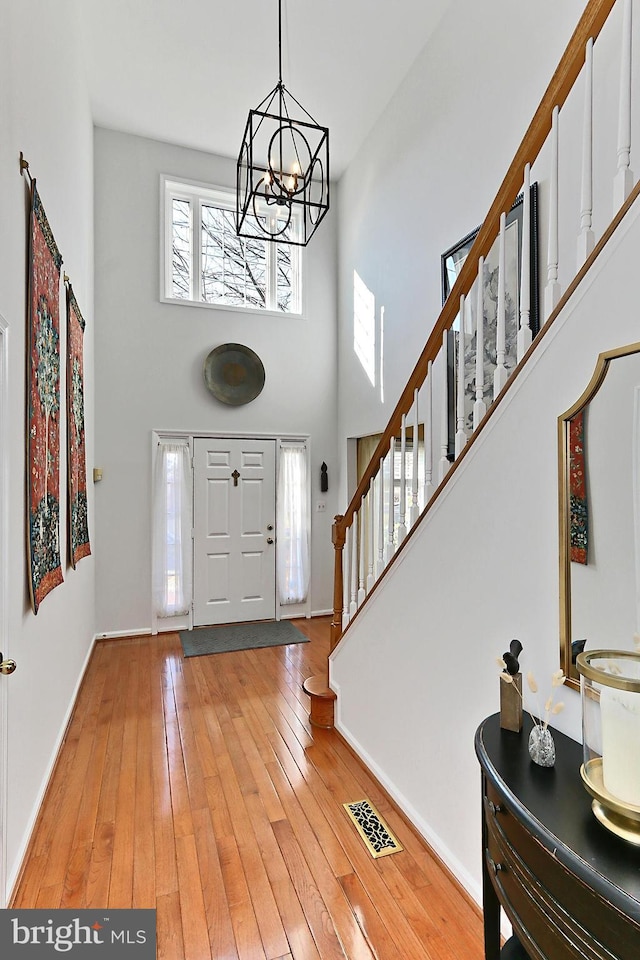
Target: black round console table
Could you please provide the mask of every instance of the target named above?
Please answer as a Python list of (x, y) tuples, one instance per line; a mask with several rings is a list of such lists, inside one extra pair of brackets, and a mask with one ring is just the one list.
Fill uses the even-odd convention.
[(482, 835), (483, 853), (482, 876), (486, 960), (500, 960), (500, 909), (502, 905), (525, 952), (533, 960), (640, 960), (640, 847), (633, 846), (606, 830), (595, 818), (591, 810), (591, 800), (583, 786), (579, 772), (582, 761), (582, 745), (553, 730), (557, 759), (554, 768), (541, 768), (530, 760), (527, 745), (531, 721), (528, 717), (521, 734), (501, 730), (497, 713), (483, 722), (476, 732), (475, 747), (482, 771)]

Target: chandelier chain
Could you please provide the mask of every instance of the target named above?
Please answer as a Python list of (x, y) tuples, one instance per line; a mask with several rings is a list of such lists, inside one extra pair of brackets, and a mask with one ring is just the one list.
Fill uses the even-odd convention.
[(279, 66), (279, 87), (283, 88), (282, 75), (282, 0), (278, 0), (278, 44)]

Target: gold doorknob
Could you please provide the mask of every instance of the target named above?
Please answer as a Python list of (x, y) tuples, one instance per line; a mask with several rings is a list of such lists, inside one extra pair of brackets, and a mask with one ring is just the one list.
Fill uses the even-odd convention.
[(10, 675), (16, 670), (17, 666), (16, 662), (12, 659), (7, 659), (5, 660), (2, 653), (0, 653), (0, 674), (5, 675)]

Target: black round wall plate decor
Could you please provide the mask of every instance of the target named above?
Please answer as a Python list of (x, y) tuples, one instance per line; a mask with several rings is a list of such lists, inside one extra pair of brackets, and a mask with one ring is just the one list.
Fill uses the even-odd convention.
[(262, 362), (256, 353), (245, 345), (236, 343), (226, 343), (214, 348), (206, 357), (203, 370), (205, 383), (209, 391), (221, 402), (231, 405), (241, 405), (251, 402), (261, 393), (265, 382), (265, 371)]

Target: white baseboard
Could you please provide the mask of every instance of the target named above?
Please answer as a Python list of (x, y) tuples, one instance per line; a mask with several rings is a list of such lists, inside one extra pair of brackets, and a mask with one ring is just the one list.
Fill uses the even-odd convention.
[[(101, 632), (94, 635), (94, 642), (103, 640), (127, 638), (131, 637), (152, 635), (153, 631), (150, 627), (125, 630)], [(291, 617), (281, 616), (281, 619), (298, 619), (304, 617), (317, 617), (331, 615), (334, 610), (318, 610), (307, 614), (303, 611), (291, 615)], [(168, 632), (172, 632), (189, 629), (187, 625), (183, 624), (181, 625), (173, 625), (169, 630), (159, 629), (157, 633)]]
[[(482, 887), (470, 874), (441, 839), (422, 818), (406, 799), (387, 778), (385, 774), (343, 725), (338, 721), (335, 726), (341, 735), (379, 782), (435, 853), (478, 905), (482, 908)], [(334, 690), (336, 685), (331, 684)]]
[(112, 631), (99, 633), (94, 636), (94, 642), (97, 641), (111, 639), (118, 639), (139, 636), (144, 636), (152, 634), (151, 628), (147, 627), (148, 628), (142, 628), (119, 631)]
[[(181, 622), (180, 621), (169, 624), (165, 621), (158, 619), (156, 623), (157, 629), (149, 631), (152, 635), (160, 635), (171, 632), (179, 632), (193, 630), (193, 628), (186, 620)], [(126, 635), (131, 636), (131, 633)]]
[(96, 638), (94, 637), (90, 645), (81, 670), (52, 752), (29, 818), (25, 830), (22, 842), (19, 847), (14, 869), (9, 876), (7, 884), (8, 897), (7, 902), (11, 902), (15, 892), (15, 888), (22, 874), (25, 859), (39, 813), (59, 755), (88, 665), (95, 646)]

